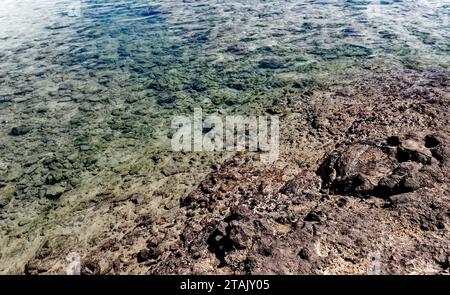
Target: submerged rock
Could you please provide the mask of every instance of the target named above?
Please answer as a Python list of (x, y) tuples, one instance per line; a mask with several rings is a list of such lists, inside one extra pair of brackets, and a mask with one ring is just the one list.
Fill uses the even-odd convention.
[(19, 136), (24, 135), (30, 132), (33, 129), (30, 126), (22, 125), (19, 126), (11, 128), (10, 135), (15, 136)]
[(283, 67), (283, 61), (279, 59), (273, 58), (269, 58), (271, 59), (264, 59), (260, 61), (259, 60), (258, 66), (263, 69), (278, 69)]

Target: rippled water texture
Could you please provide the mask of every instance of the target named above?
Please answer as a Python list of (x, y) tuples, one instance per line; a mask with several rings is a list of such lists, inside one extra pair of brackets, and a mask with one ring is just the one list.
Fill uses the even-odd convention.
[[(0, 273), (6, 270), (6, 260), (16, 262), (34, 240), (48, 228), (59, 227), (62, 232), (70, 232), (72, 225), (65, 227), (64, 218), (90, 208), (90, 199), (119, 198), (144, 189), (147, 198), (163, 195), (158, 190), (163, 183), (173, 188), (172, 194), (184, 194), (224, 155), (181, 155), (170, 152), (171, 116), (192, 112), (194, 107), (201, 106), (208, 113), (263, 113), (269, 108), (284, 102), (289, 95), (303, 93), (325, 81), (339, 81), (375, 68), (448, 69), (450, 54), (450, 2), (439, 0), (327, 1), (313, 0), (183, 1), (37, 0), (2, 0), (0, 7), (0, 233), (1, 256)], [(78, 221), (82, 226), (84, 214)]]

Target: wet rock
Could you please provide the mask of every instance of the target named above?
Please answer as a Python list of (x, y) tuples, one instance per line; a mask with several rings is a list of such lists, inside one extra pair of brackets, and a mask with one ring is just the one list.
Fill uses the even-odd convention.
[[(331, 85), (330, 93), (315, 92), (307, 96), (313, 100), (315, 96), (327, 97), (331, 93), (347, 93), (341, 101), (322, 107), (305, 99), (297, 102), (297, 95), (292, 95), (294, 115), (282, 123), (289, 127), (289, 135), (283, 139), (283, 150), (277, 163), (262, 165), (250, 156), (241, 153), (206, 176), (194, 174), (196, 181), (184, 183), (179, 195), (190, 195), (184, 208), (173, 207), (169, 210), (153, 210), (160, 197), (178, 200), (172, 190), (173, 184), (186, 179), (176, 173), (185, 169), (170, 169), (164, 178), (170, 185), (158, 181), (164, 176), (150, 171), (151, 162), (140, 170), (138, 182), (128, 174), (130, 166), (123, 168), (124, 189), (137, 190), (145, 196), (153, 186), (149, 178), (156, 177), (161, 188), (155, 198), (117, 200), (106, 196), (95, 202), (80, 203), (80, 216), (85, 216), (82, 223), (99, 220), (113, 220), (100, 228), (99, 233), (89, 232), (95, 242), (85, 243), (84, 232), (62, 237), (62, 241), (48, 257), (35, 257), (35, 272), (53, 272), (71, 249), (79, 250), (88, 257), (102, 256), (101, 260), (114, 262), (113, 271), (124, 273), (153, 273), (276, 274), (365, 273), (367, 268), (367, 253), (378, 250), (389, 255), (382, 262), (383, 273), (448, 273), (447, 245), (448, 225), (448, 129), (446, 107), (444, 101), (427, 102), (411, 100), (398, 93), (424, 78), (421, 74), (398, 86), (396, 76), (386, 84), (380, 79), (365, 79), (348, 87), (351, 91), (333, 89), (342, 85)], [(60, 170), (66, 175), (65, 156), (75, 151), (71, 148), (48, 163), (38, 178), (45, 180), (48, 174)], [(107, 247), (108, 251), (101, 250), (94, 245), (104, 245), (101, 240), (117, 234), (121, 237), (123, 228), (128, 232), (118, 248)], [(133, 132), (136, 126), (130, 126), (125, 113), (111, 120), (118, 121), (117, 138), (123, 139), (122, 132)], [(316, 108), (318, 130), (311, 130), (311, 116), (304, 116), (304, 108)], [(93, 153), (101, 153), (101, 147), (90, 150), (86, 148), (73, 163), (81, 163)], [(82, 145), (95, 146), (94, 140), (80, 134), (75, 150)], [(2, 214), (2, 224), (15, 218), (14, 225), (19, 222), (21, 216)], [(27, 189), (28, 176), (19, 184), (22, 192), (34, 194), (34, 189)], [(86, 274), (102, 272), (95, 262), (86, 268)], [(95, 140), (102, 140), (97, 128), (88, 128)], [(428, 96), (426, 88), (417, 93), (411, 92), (411, 97)], [(116, 146), (113, 141), (109, 153), (114, 167), (117, 159), (110, 153)], [(59, 205), (46, 199), (39, 202), (44, 206)], [(237, 77), (244, 90), (251, 83)], [(163, 249), (156, 260), (152, 255), (157, 248)], [(63, 217), (68, 223), (79, 224), (79, 220)], [(229, 100), (240, 106), (240, 100), (232, 96)], [(113, 183), (121, 182), (120, 177), (113, 177)], [(423, 104), (432, 111), (423, 113)], [(116, 150), (120, 158), (126, 150)], [(328, 52), (333, 57), (344, 53)], [(105, 158), (101, 157), (98, 166), (104, 164)], [(323, 170), (315, 174), (321, 162)], [(83, 126), (88, 119), (82, 119), (79, 126)], [(371, 83), (378, 85), (372, 93)], [(142, 218), (141, 211), (151, 217)], [(217, 105), (224, 104), (221, 96)], [(125, 108), (139, 107), (136, 103)], [(408, 155), (398, 157), (399, 151)], [(152, 242), (148, 237), (158, 237)]]
[(36, 110), (36, 113), (40, 114), (47, 113), (49, 110), (49, 108), (45, 106), (40, 106), (42, 107), (38, 107)]
[(13, 102), (13, 100), (8, 98), (2, 97), (0, 97), (0, 104), (5, 103), (9, 103)]
[(241, 44), (235, 44), (228, 47), (227, 46), (226, 52), (230, 54), (238, 55), (242, 55), (246, 53), (247, 49), (246, 46), (245, 46)]
[(126, 98), (125, 101), (127, 103), (131, 104), (136, 102), (140, 100), (140, 98), (136, 96), (130, 96)]
[(270, 58), (268, 59), (264, 59), (260, 61), (259, 60), (258, 66), (263, 69), (278, 69), (283, 67), (283, 61), (279, 59), (274, 58)]
[(176, 102), (177, 98), (175, 95), (168, 95), (166, 96), (158, 97), (156, 101), (157, 101), (158, 104), (162, 106), (172, 104)]
[(420, 229), (424, 231), (429, 231), (432, 227), (432, 226), (428, 221), (424, 220), (420, 225)]
[(192, 84), (192, 89), (198, 92), (202, 92), (207, 90), (207, 87), (206, 87), (204, 82), (199, 80), (195, 80)]

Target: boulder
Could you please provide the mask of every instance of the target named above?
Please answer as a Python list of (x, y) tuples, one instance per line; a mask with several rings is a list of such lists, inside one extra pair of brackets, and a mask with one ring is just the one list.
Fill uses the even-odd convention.
[(350, 144), (335, 151), (328, 155), (316, 172), (322, 179), (323, 187), (330, 189), (334, 194), (347, 195), (359, 197), (377, 196), (387, 198), (393, 195), (415, 191), (423, 187), (429, 187), (445, 178), (449, 171), (448, 165), (441, 164), (448, 159), (448, 146), (442, 135), (440, 140), (435, 136), (416, 134), (405, 134), (398, 136), (391, 136), (386, 139), (374, 139)]

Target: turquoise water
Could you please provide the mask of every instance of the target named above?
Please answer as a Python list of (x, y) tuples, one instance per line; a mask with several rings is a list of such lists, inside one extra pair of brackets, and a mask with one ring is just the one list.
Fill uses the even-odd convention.
[[(145, 189), (150, 199), (164, 182), (174, 188), (173, 194), (184, 194), (224, 155), (182, 155), (172, 153), (170, 147), (170, 120), (175, 115), (192, 114), (194, 107), (202, 107), (206, 113), (261, 114), (269, 110), (286, 107), (296, 97), (331, 81), (337, 82), (372, 71), (448, 69), (450, 58), (450, 1), (405, 1), (397, 0), (375, 1), (280, 1), (245, 0), (239, 1), (146, 1), (2, 0), (0, 11), (0, 218), (2, 258), (12, 260), (37, 236), (43, 235), (57, 217), (70, 216), (72, 206), (85, 211), (90, 207), (86, 202), (102, 196), (115, 197)], [(18, 134), (11, 134), (14, 127), (20, 127)]]

